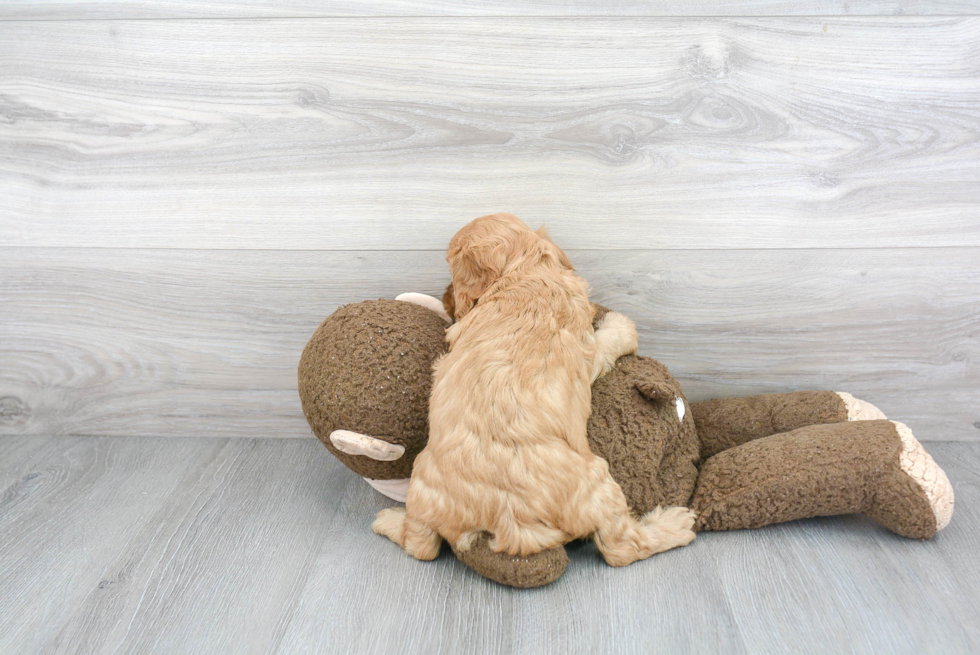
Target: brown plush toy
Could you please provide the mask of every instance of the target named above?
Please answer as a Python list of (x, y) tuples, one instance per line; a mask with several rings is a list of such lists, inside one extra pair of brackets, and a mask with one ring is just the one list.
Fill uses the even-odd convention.
[[(646, 356), (620, 357), (614, 370), (594, 383), (588, 435), (592, 451), (606, 459), (632, 510), (640, 516), (657, 506), (684, 505), (698, 513), (695, 530), (727, 530), (760, 527), (793, 519), (863, 512), (897, 534), (913, 538), (930, 538), (950, 521), (954, 496), (948, 479), (904, 424), (889, 421), (873, 406), (842, 392), (812, 391), (712, 400), (689, 404), (667, 368)], [(299, 387), (304, 410), (314, 432), (333, 454), (385, 495), (404, 503), (413, 459), (426, 443), (431, 363), (446, 349), (443, 334), (451, 319), (437, 299), (419, 294), (404, 294), (395, 300), (368, 301), (343, 307), (323, 323), (304, 350), (299, 369)], [(527, 558), (491, 552), (488, 535), (457, 556), (477, 572), (500, 583), (518, 587), (537, 587), (558, 579), (569, 561), (561, 546)], [(609, 310), (597, 306), (596, 322)]]

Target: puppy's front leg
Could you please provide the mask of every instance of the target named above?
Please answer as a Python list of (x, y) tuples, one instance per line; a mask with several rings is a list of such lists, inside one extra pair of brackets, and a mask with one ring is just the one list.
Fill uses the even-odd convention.
[(594, 381), (611, 370), (615, 365), (617, 359), (622, 356), (635, 353), (638, 347), (638, 336), (634, 322), (621, 313), (610, 311), (601, 320), (595, 332), (596, 353), (591, 380)]
[(442, 540), (439, 534), (427, 526), (407, 515), (405, 508), (389, 508), (378, 512), (375, 520), (372, 524), (372, 529), (375, 533), (386, 536), (397, 544), (414, 557), (421, 560), (433, 560), (438, 556)]

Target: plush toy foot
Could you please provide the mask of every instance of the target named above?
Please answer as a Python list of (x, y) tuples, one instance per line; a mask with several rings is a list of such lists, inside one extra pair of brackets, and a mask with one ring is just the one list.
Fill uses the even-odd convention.
[[(897, 468), (893, 466), (883, 475), (873, 499), (864, 513), (894, 532), (903, 536), (914, 538), (930, 538), (938, 531), (946, 527), (951, 519), (954, 505), (954, 493), (947, 476), (913, 435), (912, 431), (903, 423), (891, 421), (902, 443), (902, 447)], [(924, 494), (926, 503), (921, 502)]]
[(530, 556), (513, 556), (492, 551), (489, 546), (492, 535), (485, 532), (477, 536), (468, 548), (464, 549), (454, 544), (452, 548), (458, 559), (483, 576), (498, 583), (519, 588), (534, 588), (552, 583), (562, 575), (569, 562), (564, 546), (558, 546)]
[(864, 513), (899, 535), (914, 538), (930, 538), (949, 523), (953, 509), (953, 490), (946, 476), (904, 424), (885, 420), (863, 420), (807, 427), (755, 440), (712, 456), (702, 467), (692, 506), (699, 515), (695, 530), (724, 530), (754, 528), (795, 519), (851, 513)]

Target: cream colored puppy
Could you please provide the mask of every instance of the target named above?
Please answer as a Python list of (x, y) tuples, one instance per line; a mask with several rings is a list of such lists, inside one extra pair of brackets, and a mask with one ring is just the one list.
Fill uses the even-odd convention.
[(415, 460), (405, 508), (381, 510), (372, 527), (421, 560), (435, 559), (443, 537), (465, 551), (482, 530), (492, 533), (491, 550), (526, 556), (591, 534), (607, 563), (618, 567), (692, 541), (694, 514), (685, 508), (658, 509), (637, 520), (630, 516), (622, 490), (609, 474), (607, 462), (590, 451), (586, 434), (593, 381), (612, 367), (618, 357), (637, 350), (637, 333), (631, 320), (611, 311), (594, 332), (587, 283), (575, 274), (567, 256), (542, 231), (533, 232), (519, 219), (506, 213), (476, 219), (454, 235), (447, 254), (453, 280), (456, 322), (446, 333), (450, 351), (436, 362), (430, 406), (428, 444)]

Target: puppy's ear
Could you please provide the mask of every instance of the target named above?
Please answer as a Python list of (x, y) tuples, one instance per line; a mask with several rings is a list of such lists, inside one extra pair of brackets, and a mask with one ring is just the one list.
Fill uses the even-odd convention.
[(545, 225), (543, 223), (535, 233), (542, 239), (542, 246), (546, 257), (550, 258), (559, 263), (563, 268), (573, 271), (575, 270), (567, 255), (557, 246), (551, 238)]
[(451, 282), (447, 287), (442, 297), (443, 307), (451, 319), (455, 320), (455, 295), (453, 283)]
[(507, 252), (506, 243), (499, 239), (483, 239), (478, 242), (465, 238), (452, 240), (447, 256), (453, 280), (455, 317), (458, 321), (469, 312), (483, 294), (502, 274), (507, 262)]

